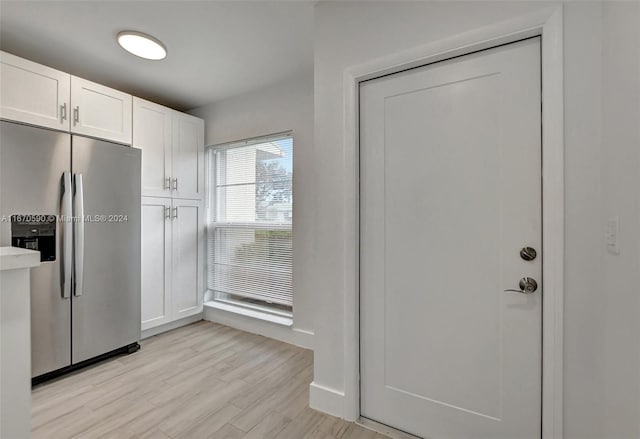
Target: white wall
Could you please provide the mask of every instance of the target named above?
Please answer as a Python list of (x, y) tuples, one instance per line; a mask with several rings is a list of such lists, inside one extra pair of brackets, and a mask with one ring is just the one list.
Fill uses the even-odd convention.
[[(294, 145), (293, 162), (294, 176), (293, 188), (294, 194), (293, 221), (293, 253), (294, 265), (293, 288), (294, 323), (292, 331), (270, 323), (254, 322), (250, 318), (225, 314), (224, 323), (307, 347), (312, 347), (313, 340), (314, 318), (312, 291), (308, 286), (308, 280), (313, 269), (311, 263), (313, 231), (315, 219), (313, 193), (313, 168), (312, 164), (313, 144), (313, 72), (305, 75), (270, 87), (217, 102), (207, 106), (191, 110), (190, 113), (205, 119), (205, 145), (212, 145), (290, 130), (293, 130)], [(208, 312), (204, 316), (219, 316), (222, 311)]]
[(565, 88), (565, 259), (564, 417), (566, 438), (603, 438), (604, 347), (602, 334), (604, 326), (603, 305), (603, 230), (601, 220), (602, 185), (600, 168), (601, 158), (601, 69), (602, 8), (600, 4), (568, 5), (564, 10)]
[[(634, 276), (640, 267), (637, 248), (640, 240), (638, 137), (638, 83), (638, 5), (575, 3), (564, 6), (566, 210), (565, 335), (565, 436), (579, 438), (638, 437), (640, 359), (638, 283)], [(348, 67), (548, 6), (540, 2), (455, 3), (451, 2), (320, 2), (316, 7), (315, 30), (315, 144), (312, 159), (315, 175), (315, 215), (313, 267), (310, 287), (316, 300), (314, 385), (312, 400), (317, 406), (334, 404), (333, 413), (348, 413), (339, 400), (345, 392), (345, 326), (353, 324), (355, 316), (344, 314), (345, 291), (356, 288), (344, 269), (354, 263), (356, 235), (355, 220), (355, 158), (343, 153), (344, 116), (343, 73)], [(620, 215), (623, 249), (620, 256), (605, 256), (603, 218)]]
[(602, 219), (603, 223), (610, 217), (620, 216), (620, 255), (604, 254), (604, 324), (604, 396), (605, 420), (604, 431), (609, 438), (640, 437), (640, 319), (638, 313), (640, 306), (640, 285), (637, 280), (640, 267), (640, 25), (640, 2), (621, 4), (604, 4), (603, 9), (603, 80), (602, 167), (603, 201)]

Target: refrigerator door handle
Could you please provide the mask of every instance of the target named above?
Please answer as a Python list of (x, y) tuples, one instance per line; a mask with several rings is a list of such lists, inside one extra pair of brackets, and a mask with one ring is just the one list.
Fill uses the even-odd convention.
[(72, 274), (72, 251), (73, 241), (72, 230), (73, 226), (72, 198), (72, 182), (71, 173), (67, 171), (63, 173), (62, 216), (63, 237), (62, 250), (63, 256), (62, 260), (63, 270), (63, 275), (62, 298), (71, 298)]
[(83, 182), (83, 178), (82, 174), (75, 174), (75, 193), (74, 197), (75, 215), (75, 272), (75, 284), (74, 295), (79, 296), (83, 294), (84, 266), (84, 205)]

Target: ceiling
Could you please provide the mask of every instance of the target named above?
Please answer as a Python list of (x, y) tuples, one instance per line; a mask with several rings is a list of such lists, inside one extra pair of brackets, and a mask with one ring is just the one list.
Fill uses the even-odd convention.
[[(313, 68), (313, 3), (305, 1), (288, 2), (198, 1), (80, 1), (11, 1), (1, 0), (0, 5), (0, 48), (8, 52), (99, 83), (181, 110), (186, 110), (312, 72)], [(147, 33), (161, 40), (167, 47), (168, 57), (161, 61), (151, 61), (137, 58), (117, 46), (115, 35), (122, 30), (134, 30)]]

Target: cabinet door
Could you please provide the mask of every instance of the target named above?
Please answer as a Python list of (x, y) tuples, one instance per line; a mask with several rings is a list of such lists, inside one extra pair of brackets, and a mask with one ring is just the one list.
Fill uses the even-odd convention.
[(69, 121), (70, 75), (56, 70), (15, 56), (4, 52), (0, 52), (0, 118), (65, 131), (69, 131)]
[(173, 316), (174, 320), (200, 312), (202, 308), (203, 286), (203, 219), (201, 201), (173, 199), (172, 221), (173, 225), (172, 282), (172, 296)]
[(183, 113), (174, 112), (173, 127), (172, 172), (172, 193), (174, 198), (203, 199), (204, 189), (204, 120)]
[(171, 321), (171, 257), (172, 251), (171, 228), (172, 224), (170, 219), (171, 205), (171, 199), (155, 198), (143, 198), (142, 205), (142, 295), (142, 331)]
[(131, 145), (132, 137), (132, 96), (128, 94), (77, 77), (71, 76), (71, 132), (79, 134)]
[(170, 196), (171, 170), (172, 126), (172, 109), (134, 97), (133, 102), (133, 146), (142, 150), (142, 196)]

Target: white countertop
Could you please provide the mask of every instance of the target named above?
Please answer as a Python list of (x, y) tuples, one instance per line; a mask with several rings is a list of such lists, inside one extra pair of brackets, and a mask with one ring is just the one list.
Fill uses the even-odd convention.
[(14, 247), (0, 247), (0, 271), (35, 267), (40, 265), (40, 252), (37, 251)]

